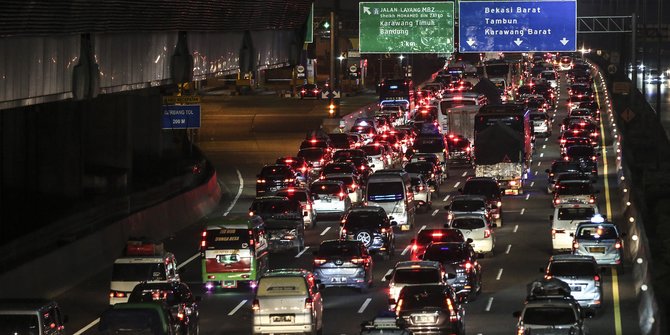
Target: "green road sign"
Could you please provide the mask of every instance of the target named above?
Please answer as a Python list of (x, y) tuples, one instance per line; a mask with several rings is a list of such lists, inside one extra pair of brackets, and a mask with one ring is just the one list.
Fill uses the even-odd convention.
[(313, 43), (313, 26), (314, 22), (313, 18), (314, 10), (314, 4), (312, 3), (310, 12), (307, 21), (306, 26), (307, 24), (305, 43)]
[(452, 53), (454, 49), (454, 2), (359, 2), (359, 47), (361, 53)]

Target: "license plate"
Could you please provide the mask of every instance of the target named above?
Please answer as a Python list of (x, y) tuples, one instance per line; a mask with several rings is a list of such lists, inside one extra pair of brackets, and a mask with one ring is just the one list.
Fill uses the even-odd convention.
[(570, 286), (571, 291), (574, 292), (581, 292), (582, 288), (581, 286)]
[(270, 187), (270, 191), (274, 192), (278, 190), (278, 187)]
[(294, 321), (294, 315), (292, 314), (283, 314), (279, 315), (270, 315), (271, 321), (274, 323), (293, 323)]
[(237, 287), (237, 282), (234, 280), (225, 280), (222, 282), (222, 286), (228, 288), (233, 288)]
[(414, 318), (415, 322), (420, 323), (434, 323), (435, 321), (434, 316), (415, 316)]
[(595, 253), (605, 253), (605, 247), (590, 247), (589, 250), (590, 252)]

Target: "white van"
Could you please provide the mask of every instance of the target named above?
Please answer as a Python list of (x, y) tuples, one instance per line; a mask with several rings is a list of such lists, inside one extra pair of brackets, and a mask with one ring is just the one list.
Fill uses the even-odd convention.
[(574, 203), (572, 204), (560, 204), (555, 206), (554, 214), (549, 216), (551, 224), (552, 249), (554, 252), (563, 251), (571, 251), (573, 239), (570, 235), (575, 233), (577, 226), (580, 222), (589, 221), (595, 215), (599, 213), (598, 208), (596, 204), (584, 204)]
[(414, 224), (416, 208), (414, 201), (414, 194), (409, 174), (401, 170), (380, 170), (371, 175), (368, 179), (366, 188), (365, 205), (382, 207), (385, 210), (391, 221), (395, 221), (401, 230), (409, 230)]

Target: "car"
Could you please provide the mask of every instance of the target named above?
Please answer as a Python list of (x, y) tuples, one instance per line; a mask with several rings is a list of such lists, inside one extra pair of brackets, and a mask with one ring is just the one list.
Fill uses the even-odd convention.
[(551, 194), (554, 190), (555, 186), (556, 178), (558, 174), (568, 172), (583, 172), (583, 166), (580, 162), (574, 161), (554, 160), (551, 165), (550, 169), (546, 169), (545, 171), (547, 174), (547, 193)]
[(441, 242), (430, 244), (426, 249), (425, 253), (420, 257), (423, 260), (437, 261), (443, 264), (448, 274), (450, 273), (455, 274), (455, 277), (448, 277), (448, 282), (454, 289), (457, 295), (465, 300), (474, 301), (481, 292), (482, 286), (481, 264), (477, 261), (477, 257), (471, 245), (466, 242)]
[(386, 148), (382, 145), (378, 143), (364, 145), (359, 148), (364, 151), (369, 159), (373, 172), (379, 170), (384, 169), (388, 167), (389, 158), (387, 157), (390, 153), (386, 152)]
[(462, 232), (458, 229), (442, 228), (438, 228), (434, 229), (423, 229), (418, 232), (416, 237), (410, 241), (410, 256), (411, 260), (419, 260), (422, 255), (424, 254), (426, 247), (432, 243), (443, 242), (465, 242), (472, 243), (471, 239), (466, 240)]
[(405, 287), (415, 285), (435, 284), (442, 285), (447, 285), (446, 271), (444, 267), (440, 262), (434, 261), (424, 261), (419, 260), (415, 261), (401, 261), (396, 263), (391, 273), (384, 277), (389, 283), (389, 299), (398, 300), (399, 292)]
[(300, 186), (306, 186), (307, 181), (306, 178), (309, 174), (311, 168), (309, 164), (305, 160), (303, 157), (291, 156), (285, 156), (277, 159), (275, 164), (281, 164), (290, 166), (296, 173), (296, 181), (302, 185)]
[(330, 180), (341, 181), (345, 186), (351, 203), (354, 204), (360, 202), (362, 199), (362, 184), (358, 175), (351, 173), (331, 173), (325, 175), (324, 180)]
[(311, 272), (303, 269), (275, 269), (267, 272), (260, 277), (252, 304), (253, 321), (252, 334), (285, 333), (310, 334), (321, 333), (323, 329), (323, 302), (321, 293), (319, 289), (319, 283)]
[(129, 303), (149, 303), (159, 301), (164, 303), (168, 308), (175, 320), (180, 323), (180, 335), (199, 335), (199, 302), (202, 298), (194, 296), (191, 290), (187, 284), (183, 283), (140, 283), (134, 288), (129, 297)]
[(305, 148), (307, 149), (302, 149), (298, 152), (297, 156), (302, 158), (312, 167), (312, 171), (317, 172), (331, 160), (331, 154), (326, 150), (322, 148)]
[(384, 334), (389, 335), (412, 335), (406, 328), (406, 324), (404, 319), (399, 319), (393, 311), (381, 311), (374, 319), (361, 323), (361, 330), (359, 335), (380, 335)]
[(472, 177), (467, 179), (463, 187), (458, 191), (462, 194), (469, 195), (480, 195), (485, 197), (488, 205), (487, 208), (489, 209), (491, 216), (491, 220), (501, 227), (503, 223), (502, 196), (502, 191), (495, 179), (490, 177)]
[(358, 175), (358, 170), (355, 165), (351, 162), (345, 162), (347, 161), (341, 162), (333, 162), (326, 164), (323, 168), (320, 173), (320, 179), (324, 179), (326, 175), (333, 174), (349, 174)]
[(415, 153), (411, 155), (409, 161), (410, 163), (426, 161), (431, 163), (439, 168), (439, 176), (437, 175), (438, 180), (442, 181), (443, 180), (449, 178), (449, 174), (448, 169), (440, 160), (437, 154), (431, 153)]
[(395, 254), (395, 237), (393, 229), (393, 225), (383, 208), (375, 206), (359, 206), (349, 210), (344, 217), (340, 226), (340, 238), (344, 240), (353, 240), (362, 242), (369, 252), (382, 254), (386, 260)]
[(280, 196), (264, 196), (255, 198), (249, 208), (249, 217), (256, 215), (260, 216), (264, 220), (273, 218), (277, 219), (284, 218), (299, 219), (302, 223), (305, 214), (300, 203), (297, 199)]
[(431, 192), (427, 182), (424, 180), (423, 175), (416, 173), (409, 173), (414, 194), (414, 201), (416, 201), (419, 208), (423, 207), (426, 211), (432, 207), (432, 203)]
[(328, 135), (334, 152), (335, 151), (347, 149), (352, 149), (357, 141), (354, 141), (349, 134), (343, 133), (333, 133)]
[(448, 145), (448, 158), (447, 162), (449, 165), (468, 166), (472, 166), (474, 163), (474, 152), (471, 141), (467, 138), (461, 135), (451, 133), (446, 136), (446, 138)]
[(443, 208), (447, 211), (447, 221), (451, 220), (455, 215), (466, 214), (481, 214), (486, 216), (490, 220), (492, 217), (486, 197), (479, 195), (457, 195), (452, 198), (451, 203)]
[(439, 196), (439, 186), (442, 181), (438, 178), (441, 178), (441, 172), (439, 168), (431, 162), (427, 161), (422, 161), (418, 162), (407, 163), (402, 169), (408, 173), (421, 174), (428, 185), (431, 191), (432, 192), (436, 192)]
[(373, 268), (374, 262), (372, 257), (363, 243), (359, 241), (333, 240), (328, 240), (321, 242), (318, 251), (314, 251), (313, 270), (315, 278), (319, 280), (324, 287), (353, 287), (358, 289), (364, 294), (368, 288), (372, 287), (373, 279)]
[(565, 180), (557, 183), (554, 189), (554, 195), (552, 203), (554, 207), (560, 204), (570, 203), (593, 204), (597, 203), (595, 194), (600, 191), (595, 190), (590, 179), (573, 179), (571, 180)]
[(573, 62), (572, 57), (568, 56), (562, 56), (559, 61), (559, 70), (562, 71), (566, 71), (572, 69)]
[(301, 86), (299, 90), (300, 92), (300, 98), (302, 99), (308, 97), (312, 97), (317, 99), (321, 99), (321, 89), (315, 84), (306, 84)]
[(575, 117), (582, 118), (595, 121), (596, 119), (596, 115), (595, 111), (589, 108), (582, 108), (578, 106), (577, 108), (573, 109), (569, 112), (569, 117)]
[(182, 323), (177, 320), (168, 309), (167, 305), (161, 302), (144, 302), (142, 303), (118, 303), (106, 310), (100, 317), (98, 325), (98, 332), (104, 334), (141, 334), (164, 335), (178, 335), (183, 334), (181, 327)]
[(332, 180), (317, 180), (310, 187), (310, 191), (313, 197), (314, 207), (317, 214), (317, 218), (330, 214), (343, 215), (351, 206), (351, 202), (346, 187), (342, 181)]
[(599, 213), (598, 208), (596, 204), (573, 204), (560, 204), (555, 206), (554, 215), (549, 215), (549, 219), (551, 226), (552, 252), (572, 251), (573, 241), (573, 237), (577, 227), (578, 223), (590, 220), (593, 216)]
[(65, 325), (69, 320), (68, 315), (63, 315), (60, 307), (57, 302), (49, 300), (37, 299), (2, 299), (0, 302), (0, 333), (5, 334), (56, 335), (62, 335), (66, 334)]
[(402, 289), (396, 303), (395, 311), (399, 318), (404, 319), (406, 328), (414, 334), (450, 334), (465, 335), (464, 317), (465, 311), (459, 302), (451, 287), (447, 285), (432, 285), (426, 285), (408, 286)]
[(589, 255), (594, 257), (598, 265), (602, 266), (617, 267), (620, 273), (624, 273), (624, 243), (623, 239), (627, 234), (620, 231), (616, 225), (605, 221), (601, 216), (596, 215), (590, 221), (579, 223), (573, 237), (572, 253), (576, 255)]
[(555, 72), (556, 71), (550, 70), (548, 71), (543, 71), (540, 75), (540, 77), (547, 81), (550, 85), (553, 88), (557, 88), (558, 81), (558, 77)]
[(316, 210), (315, 212), (312, 196), (310, 190), (306, 188), (284, 188), (277, 191), (275, 195), (298, 201), (301, 204), (303, 212), (305, 228), (315, 227), (316, 223)]
[(540, 268), (540, 272), (545, 274), (545, 278), (556, 278), (568, 284), (570, 288), (571, 295), (579, 304), (582, 308), (597, 309), (601, 307), (601, 303), (603, 299), (602, 286), (602, 280), (594, 257), (586, 255), (577, 255), (564, 254), (551, 256), (548, 265), (544, 268)]
[(542, 295), (531, 295), (523, 305), (523, 310), (513, 312), (513, 317), (517, 319), (516, 334), (540, 334), (544, 333), (562, 335), (585, 335), (584, 316), (591, 315), (582, 310), (578, 302), (570, 296), (569, 288), (562, 290), (558, 293), (552, 295), (543, 292)]
[(592, 145), (592, 141), (590, 138), (586, 137), (571, 137), (563, 136), (560, 140), (560, 146), (559, 144), (561, 154), (565, 154), (567, 150), (567, 148), (577, 145), (585, 145), (590, 146)]
[(326, 150), (328, 152), (332, 152), (333, 148), (330, 139), (329, 139), (310, 138), (312, 139), (306, 139), (302, 141), (299, 148), (301, 149), (312, 148), (322, 148)]
[(574, 95), (569, 97), (566, 101), (568, 106), (568, 111), (569, 111), (578, 107), (580, 103), (584, 102), (593, 101), (593, 98), (589, 96), (584, 96)]
[(269, 194), (272, 194), (281, 188), (296, 186), (296, 173), (290, 166), (281, 164), (277, 164), (273, 165), (265, 165), (257, 176), (256, 185), (256, 196), (261, 196)]
[(448, 228), (457, 229), (461, 231), (465, 238), (473, 240), (470, 244), (477, 254), (493, 256), (495, 245), (495, 235), (492, 228), (496, 227), (494, 223), (490, 223), (485, 214), (469, 214), (464, 214), (454, 215), (448, 224)]
[(540, 135), (546, 137), (550, 137), (552, 133), (552, 126), (551, 117), (548, 116), (546, 112), (530, 112), (530, 119), (532, 123), (533, 127), (533, 132), (536, 136)]
[(359, 177), (360, 181), (364, 183), (372, 172), (372, 168), (375, 165), (371, 165), (366, 157), (351, 157), (347, 158), (341, 157), (334, 160), (336, 162), (344, 162), (353, 164), (356, 168), (358, 177)]

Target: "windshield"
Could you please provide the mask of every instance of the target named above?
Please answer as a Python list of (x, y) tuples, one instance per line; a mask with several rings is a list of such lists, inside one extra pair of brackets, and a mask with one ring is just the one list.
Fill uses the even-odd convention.
[(290, 171), (288, 166), (284, 165), (285, 166), (267, 166), (263, 168), (260, 174), (263, 176), (267, 177), (284, 178)]
[(132, 282), (149, 281), (162, 281), (166, 280), (165, 271), (165, 265), (161, 262), (154, 263), (115, 263), (113, 266), (112, 281), (128, 281)]
[(336, 195), (340, 193), (341, 189), (339, 185), (337, 184), (313, 184), (310, 189), (311, 193), (315, 194), (332, 195)]
[(4, 315), (0, 315), (0, 334), (15, 335), (36, 335), (40, 334), (37, 316), (35, 315)]
[(351, 158), (354, 157), (365, 157), (365, 152), (358, 150), (342, 150), (335, 152), (333, 155), (333, 159)]
[(462, 262), (466, 258), (467, 254), (460, 245), (447, 246), (441, 245), (434, 245), (427, 249), (424, 255), (423, 260), (429, 260), (442, 262), (447, 263)]
[(387, 202), (398, 201), (404, 199), (404, 192), (403, 183), (398, 181), (399, 182), (374, 182), (368, 183), (367, 190), (367, 196), (369, 201), (383, 202)]
[(253, 202), (251, 208), (253, 212), (260, 213), (289, 213), (299, 211), (296, 207), (297, 203), (289, 200), (264, 200), (262, 201), (257, 201)]
[(403, 299), (402, 306), (403, 310), (412, 309), (421, 309), (426, 307), (447, 308), (446, 298), (444, 292), (447, 287), (441, 286), (407, 286), (402, 289), (399, 299)]
[(556, 188), (556, 193), (559, 195), (578, 195), (591, 194), (591, 182), (565, 182), (559, 184)]
[(426, 245), (433, 242), (464, 242), (464, 238), (462, 233), (455, 229), (436, 230), (424, 229), (418, 233), (417, 240), (418, 244)]
[(465, 212), (484, 211), (485, 209), (485, 202), (480, 200), (456, 200), (452, 202), (450, 209), (453, 211), (461, 212)]
[(535, 325), (559, 325), (572, 324), (576, 322), (576, 318), (574, 310), (569, 307), (530, 307), (525, 310), (523, 318), (524, 324)]
[(365, 146), (361, 147), (361, 151), (362, 150), (369, 156), (374, 156), (381, 155), (382, 151), (381, 146), (369, 145), (370, 146)]
[(440, 138), (422, 138), (420, 137), (415, 140), (413, 148), (418, 152), (427, 153), (432, 153), (443, 152), (445, 148), (444, 141)]
[(485, 226), (485, 221), (481, 219), (477, 218), (454, 218), (451, 224), (451, 227), (457, 229), (475, 229), (484, 228)]
[(352, 212), (347, 216), (345, 224), (346, 228), (350, 230), (359, 228), (364, 227), (378, 227), (383, 223), (385, 218), (381, 217), (375, 212)]
[(542, 108), (544, 104), (544, 102), (543, 100), (535, 99), (531, 99), (533, 100), (529, 100), (526, 104), (528, 108)]
[(337, 242), (331, 243), (327, 242), (320, 245), (318, 252), (318, 255), (323, 257), (334, 256), (360, 256), (360, 249), (357, 244), (353, 243), (347, 243)]
[(489, 182), (485, 182), (469, 181), (464, 184), (463, 193), (466, 194), (471, 194), (482, 195), (488, 198), (495, 198), (500, 195), (500, 192), (496, 182), (495, 181)]
[(471, 99), (453, 99), (449, 100), (444, 100), (440, 101), (440, 108), (443, 112), (443, 115), (447, 110), (451, 108), (463, 106), (469, 106), (476, 105), (476, 101)]
[(356, 169), (352, 166), (347, 164), (330, 164), (325, 166), (322, 172), (322, 175), (325, 175), (335, 173), (356, 173)]
[(590, 207), (585, 208), (558, 208), (558, 220), (585, 220), (583, 221), (590, 220), (595, 214), (595, 209)]
[(393, 279), (394, 283), (414, 284), (439, 283), (441, 274), (439, 269), (431, 268), (418, 268), (414, 269), (400, 269), (396, 270)]
[(586, 227), (582, 227), (578, 230), (577, 234), (577, 238), (584, 240), (595, 240), (612, 239), (616, 239), (618, 236), (617, 232), (615, 228), (611, 226), (588, 226)]
[(570, 162), (556, 162), (552, 167), (552, 172), (556, 173), (574, 171), (581, 171), (580, 167), (578, 163)]
[(300, 150), (297, 157), (302, 157), (306, 159), (304, 160), (311, 161), (315, 161), (320, 160), (323, 156), (323, 149), (303, 149), (305, 150)]
[(577, 261), (573, 262), (564, 262), (560, 261), (550, 263), (549, 270), (552, 275), (561, 277), (570, 276), (575, 276), (584, 277), (588, 276), (592, 277), (597, 275), (596, 268), (593, 263), (589, 262), (581, 262)]

